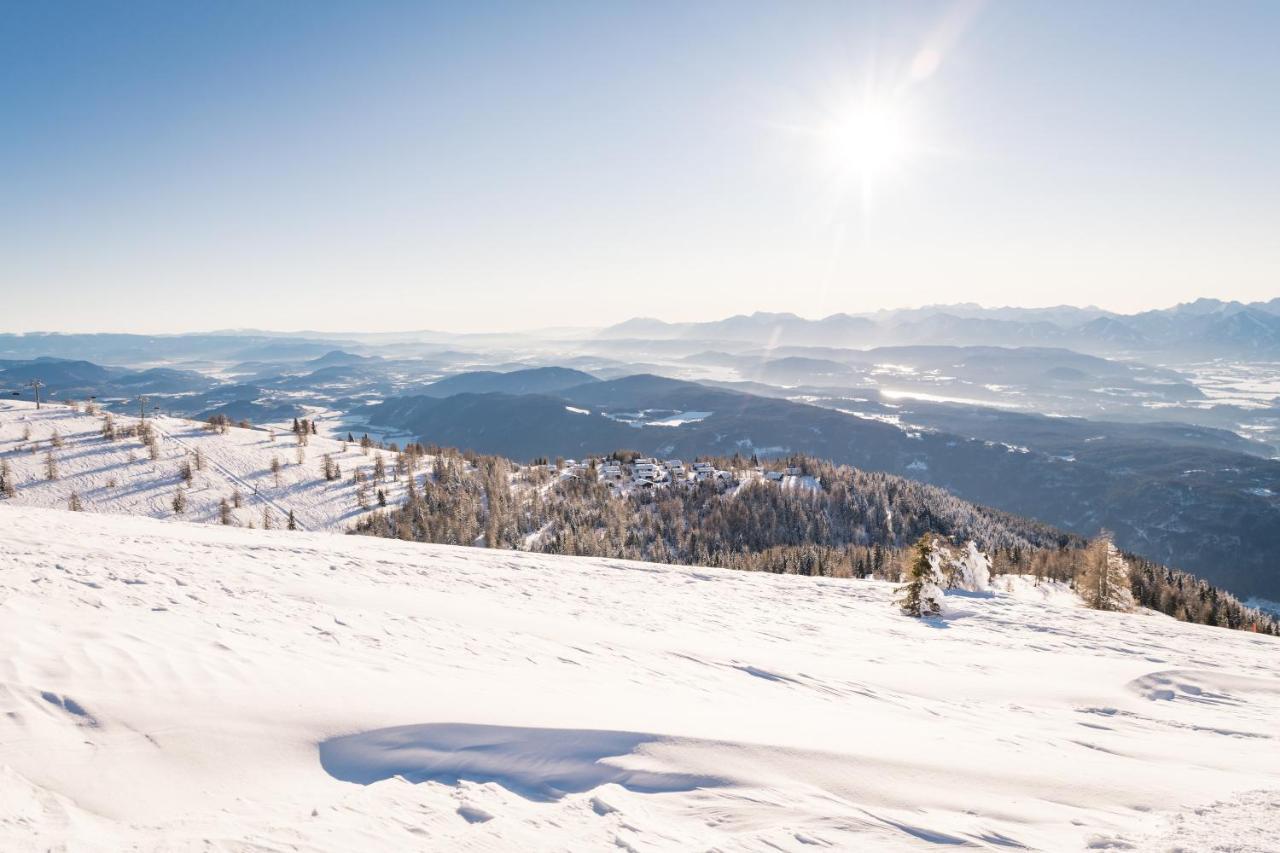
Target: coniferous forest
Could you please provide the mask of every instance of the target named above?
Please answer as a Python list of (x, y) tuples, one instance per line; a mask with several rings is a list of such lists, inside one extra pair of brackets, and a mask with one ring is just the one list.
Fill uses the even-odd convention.
[[(371, 478), (406, 477), (409, 484), (403, 504), (381, 508), (357, 521), (354, 533), (415, 541), (828, 577), (900, 580), (909, 565), (911, 548), (926, 533), (957, 542), (973, 541), (991, 557), (993, 574), (1024, 574), (1075, 585), (1090, 571), (1090, 542), (1041, 523), (966, 502), (940, 488), (888, 474), (869, 472), (805, 457), (792, 458), (785, 463), (804, 487), (787, 487), (763, 477), (682, 483), (668, 488), (620, 491), (598, 480), (593, 467), (582, 476), (562, 476), (543, 464), (522, 466), (500, 457), (411, 445), (396, 454), (395, 466)], [(1184, 621), (1280, 634), (1276, 621), (1195, 576), (1125, 554), (1133, 602)], [(713, 460), (718, 468), (738, 472), (771, 465), (739, 457)], [(635, 455), (619, 451), (614, 458), (629, 459)]]

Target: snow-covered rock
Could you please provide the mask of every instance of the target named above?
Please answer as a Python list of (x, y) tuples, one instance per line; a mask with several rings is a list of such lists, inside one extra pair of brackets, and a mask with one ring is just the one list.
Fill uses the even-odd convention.
[(1002, 592), (949, 596), (947, 619), (917, 620), (897, 614), (890, 584), (545, 556), (303, 532), (261, 531), (0, 504), (0, 850), (808, 850), (915, 850), (943, 844), (982, 849), (1208, 849), (1225, 838), (1238, 850), (1266, 850), (1280, 827), (1280, 644), (1273, 638), (1144, 616), (1047, 605)]

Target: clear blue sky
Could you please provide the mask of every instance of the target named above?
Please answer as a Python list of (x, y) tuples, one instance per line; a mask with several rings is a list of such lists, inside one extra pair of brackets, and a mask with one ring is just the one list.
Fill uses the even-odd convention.
[[(814, 315), (948, 301), (1038, 305), (1066, 302), (1133, 310), (1204, 296), (1255, 300), (1280, 295), (1280, 4), (1269, 2), (750, 3), (746, 2), (542, 3), (40, 2), (8, 3), (0, 14), (0, 329), (170, 331), (232, 327), (471, 330), (608, 323), (638, 314), (685, 320), (763, 309)], [(842, 115), (866, 115), (869, 103), (892, 114), (892, 168), (840, 162)]]

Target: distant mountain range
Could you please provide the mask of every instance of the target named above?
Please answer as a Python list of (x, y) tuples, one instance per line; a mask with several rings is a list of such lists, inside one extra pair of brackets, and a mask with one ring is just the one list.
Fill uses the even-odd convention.
[(969, 303), (862, 315), (836, 314), (820, 319), (806, 319), (790, 313), (756, 313), (707, 322), (668, 323), (652, 318), (635, 318), (601, 330), (600, 339), (735, 341), (761, 346), (825, 346), (863, 348), (873, 346), (915, 344), (1064, 346), (1088, 352), (1174, 352), (1181, 356), (1280, 357), (1280, 297), (1266, 302), (1245, 303), (1203, 299), (1166, 309), (1124, 315), (1093, 308), (1058, 307), (1041, 309), (1007, 308), (986, 309)]

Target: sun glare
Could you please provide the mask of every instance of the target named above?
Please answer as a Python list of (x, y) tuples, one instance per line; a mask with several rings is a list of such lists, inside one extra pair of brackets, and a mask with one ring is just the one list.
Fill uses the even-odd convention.
[(895, 170), (910, 153), (911, 145), (909, 130), (904, 115), (889, 105), (880, 103), (854, 104), (842, 113), (833, 117), (823, 129), (821, 135), (824, 156), (831, 168), (846, 178), (868, 180), (880, 177)]

